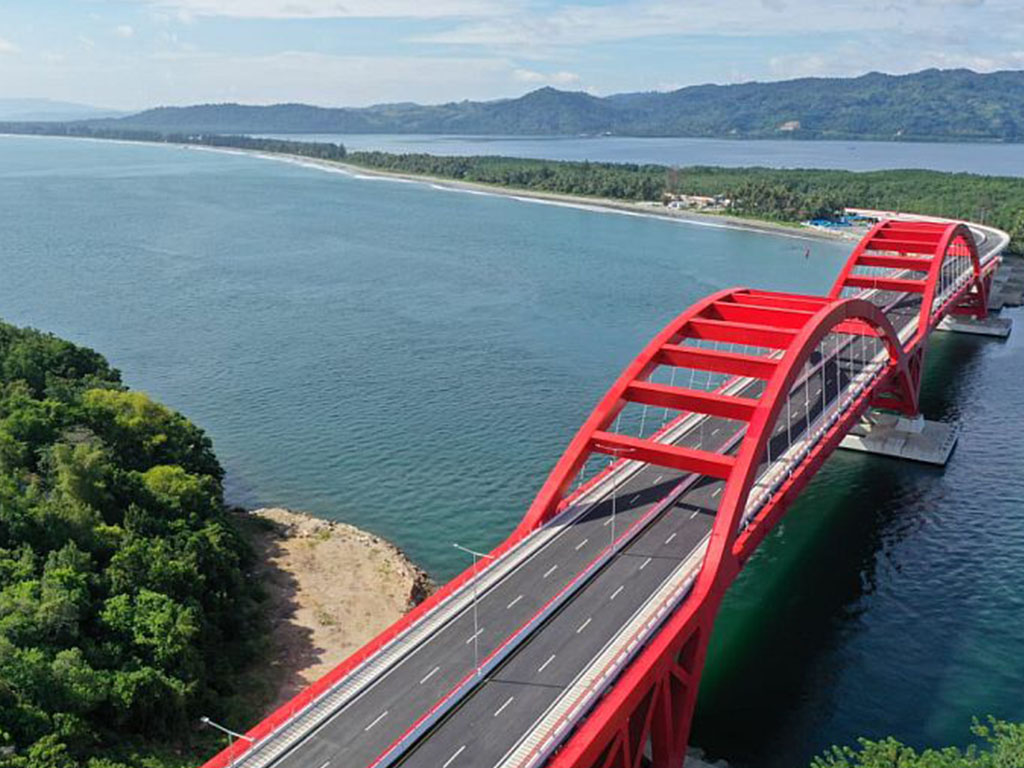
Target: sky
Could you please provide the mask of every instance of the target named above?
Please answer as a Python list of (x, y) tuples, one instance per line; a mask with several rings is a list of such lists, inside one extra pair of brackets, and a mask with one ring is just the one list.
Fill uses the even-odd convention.
[(596, 94), (673, 89), (691, 84), (775, 80), (811, 75), (851, 76), (874, 70), (899, 74), (931, 67), (966, 67), (980, 71), (1024, 68), (1024, 0), (567, 0), (0, 0), (0, 98), (49, 98), (129, 111), (153, 106), (232, 101), (246, 103), (301, 102), (332, 106), (408, 101), (427, 103), (512, 97), (546, 85)]

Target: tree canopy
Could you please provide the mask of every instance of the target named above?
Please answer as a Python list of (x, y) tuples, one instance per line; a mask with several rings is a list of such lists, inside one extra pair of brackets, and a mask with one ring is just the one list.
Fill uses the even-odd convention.
[(149, 766), (155, 745), (188, 743), (200, 715), (230, 718), (237, 714), (237, 675), (259, 653), (259, 592), (245, 576), (253, 557), (225, 509), (222, 497), (222, 472), (208, 437), (185, 417), (122, 385), (119, 375), (99, 354), (44, 333), (0, 323), (0, 764), (14, 768), (112, 768), (120, 762)]

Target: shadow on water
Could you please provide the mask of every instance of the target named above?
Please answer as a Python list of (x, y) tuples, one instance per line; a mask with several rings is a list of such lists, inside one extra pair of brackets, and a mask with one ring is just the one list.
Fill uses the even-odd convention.
[[(740, 768), (789, 768), (805, 765), (833, 741), (900, 733), (899, 719), (887, 714), (885, 701), (877, 701), (877, 717), (867, 718), (851, 715), (849, 698), (883, 697), (885, 690), (850, 690), (851, 668), (859, 668), (857, 636), (877, 629), (875, 592), (887, 590), (916, 546), (914, 536), (929, 520), (927, 491), (942, 482), (943, 470), (838, 450), (763, 545), (726, 596), (712, 638), (691, 739), (692, 743)], [(967, 372), (986, 342), (945, 333), (930, 348), (922, 397), (923, 412), (934, 418), (957, 419)], [(928, 701), (946, 681), (942, 674), (920, 674), (917, 657), (907, 657), (907, 669), (894, 669), (886, 685), (899, 678), (914, 687), (914, 696)], [(956, 638), (939, 633), (925, 640), (932, 659), (948, 659)], [(863, 711), (865, 703), (861, 700), (851, 709)], [(911, 614), (918, 605), (899, 606)], [(873, 732), (882, 720), (882, 732)]]

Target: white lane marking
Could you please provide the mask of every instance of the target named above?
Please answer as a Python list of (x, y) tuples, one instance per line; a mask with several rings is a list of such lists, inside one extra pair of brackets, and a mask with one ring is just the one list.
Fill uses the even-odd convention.
[(638, 493), (631, 499), (629, 503), (632, 504), (636, 502), (636, 500), (640, 498), (641, 494)]
[(575, 551), (578, 551), (584, 547), (589, 541), (588, 537), (582, 541), (575, 547)]
[(515, 696), (510, 696), (493, 714), (494, 717), (496, 717), (514, 700)]
[(543, 578), (547, 578), (549, 576), (558, 568), (558, 564), (555, 564), (543, 574)]
[(383, 712), (368, 725), (364, 728), (364, 732), (368, 731), (381, 721), (383, 718), (387, 716), (388, 712), (386, 710)]
[(537, 669), (538, 673), (542, 672), (555, 658), (557, 655), (553, 654)]
[(607, 527), (612, 521), (613, 518), (609, 517), (603, 524), (603, 527)]
[(507, 609), (511, 609), (513, 607), (523, 598), (523, 594), (520, 594), (507, 605)]
[(654, 479), (654, 483), (656, 484), (660, 482), (664, 476), (665, 475), (659, 475)]
[(699, 510), (695, 510), (691, 515), (689, 519), (692, 520), (699, 514)]
[(466, 745), (463, 745), (456, 750), (451, 756), (448, 760), (443, 763), (442, 768), (448, 768), (449, 765), (466, 749)]
[(652, 559), (653, 558), (649, 557), (639, 566), (639, 570), (643, 570), (652, 560)]
[(673, 532), (665, 541), (665, 544), (669, 544), (677, 535), (677, 532)]
[(322, 768), (326, 768), (330, 765), (331, 761), (329, 760), (327, 761), (326, 761), (319, 767)]
[(480, 628), (464, 642), (468, 644), (478, 637), (484, 630), (484, 628)]
[(609, 600), (614, 600), (616, 596), (620, 593), (621, 593), (624, 588), (624, 585), (620, 585), (610, 596)]
[(427, 675), (420, 680), (421, 685), (428, 681), (433, 675), (439, 671), (439, 666), (435, 666)]
[(713, 498), (718, 496), (721, 494), (722, 490), (722, 486), (720, 486), (713, 492), (712, 496)]
[(711, 432), (711, 436), (713, 436), (717, 434), (720, 430), (720, 428), (716, 428)]
[(577, 634), (582, 632), (592, 621), (592, 617), (588, 617), (577, 629), (576, 632)]

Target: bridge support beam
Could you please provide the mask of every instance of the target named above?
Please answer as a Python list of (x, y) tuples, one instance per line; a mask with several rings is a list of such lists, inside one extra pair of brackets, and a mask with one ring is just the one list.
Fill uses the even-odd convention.
[(941, 466), (946, 464), (955, 446), (959, 433), (959, 425), (927, 420), (922, 416), (906, 417), (882, 411), (868, 410), (857, 426), (853, 427), (840, 443), (839, 448)]

